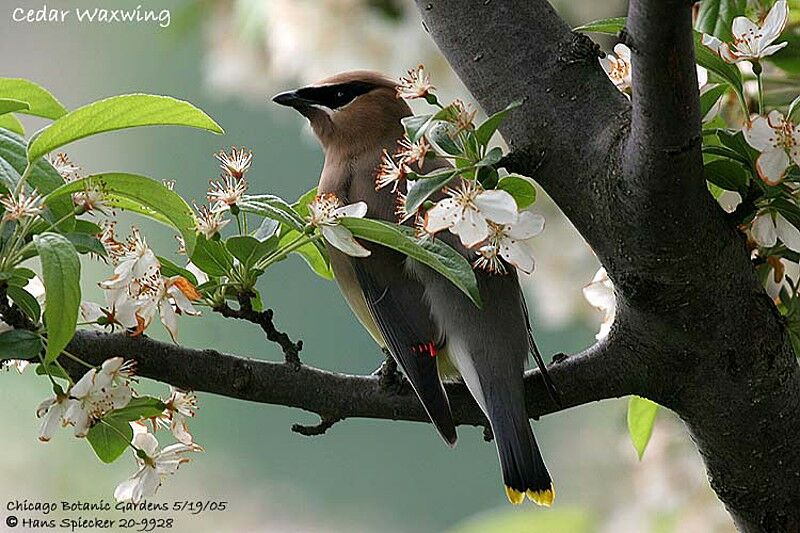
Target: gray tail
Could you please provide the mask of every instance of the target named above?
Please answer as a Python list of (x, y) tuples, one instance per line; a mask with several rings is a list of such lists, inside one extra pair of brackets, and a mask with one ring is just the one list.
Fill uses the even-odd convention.
[(506, 494), (510, 502), (514, 504), (522, 503), (526, 496), (537, 504), (550, 507), (554, 499), (555, 492), (550, 475), (545, 465), (528, 420), (523, 416), (515, 416), (506, 410), (491, 422), (502, 470)]

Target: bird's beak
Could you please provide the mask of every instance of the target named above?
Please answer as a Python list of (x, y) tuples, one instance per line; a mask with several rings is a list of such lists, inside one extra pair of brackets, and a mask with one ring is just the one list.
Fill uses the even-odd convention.
[(308, 99), (301, 97), (296, 90), (293, 90), (280, 93), (274, 96), (271, 101), (281, 105), (295, 108), (311, 106), (314, 102)]

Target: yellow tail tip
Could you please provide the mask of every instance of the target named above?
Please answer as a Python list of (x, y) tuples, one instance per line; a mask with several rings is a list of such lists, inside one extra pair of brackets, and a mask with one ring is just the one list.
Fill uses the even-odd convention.
[(527, 490), (526, 494), (529, 499), (540, 506), (551, 507), (552, 504), (555, 498), (555, 489), (551, 483), (550, 490), (545, 490), (539, 491)]
[(516, 490), (508, 486), (505, 486), (506, 495), (510, 503), (517, 505), (523, 503), (525, 497), (525, 493)]

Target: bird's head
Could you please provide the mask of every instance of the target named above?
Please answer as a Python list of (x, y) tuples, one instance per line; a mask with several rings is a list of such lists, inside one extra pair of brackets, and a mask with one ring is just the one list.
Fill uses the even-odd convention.
[(397, 140), (402, 134), (401, 118), (411, 114), (411, 110), (403, 100), (396, 97), (397, 82), (379, 73), (368, 71), (352, 71), (339, 74), (295, 90), (283, 92), (273, 97), (273, 102), (296, 109), (307, 118), (325, 150), (335, 148), (349, 152), (362, 149), (368, 149), (390, 137)]

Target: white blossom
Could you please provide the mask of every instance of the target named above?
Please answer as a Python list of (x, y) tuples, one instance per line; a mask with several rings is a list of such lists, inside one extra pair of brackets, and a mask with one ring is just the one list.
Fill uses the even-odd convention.
[(606, 57), (599, 59), (601, 66), (611, 80), (620, 91), (625, 92), (630, 89), (632, 76), (631, 53), (629, 47), (622, 43), (617, 43), (614, 48), (614, 52), (616, 56), (612, 54), (607, 54)]
[(735, 18), (732, 23), (733, 43), (726, 43), (713, 36), (704, 34), (701, 42), (716, 53), (725, 61), (729, 63), (736, 63), (742, 61), (759, 61), (763, 58), (773, 54), (787, 45), (787, 42), (772, 44), (780, 35), (784, 29), (788, 20), (789, 10), (786, 0), (779, 0), (773, 6), (760, 26), (749, 19), (741, 16)]
[(5, 211), (3, 217), (3, 221), (16, 220), (35, 217), (43, 211), (42, 198), (35, 190), (32, 194), (28, 194), (23, 191), (16, 196), (10, 194), (0, 197), (0, 205)]
[(595, 336), (598, 341), (608, 336), (614, 321), (616, 310), (616, 301), (613, 284), (609, 278), (605, 269), (600, 267), (591, 282), (583, 288), (583, 294), (588, 303), (603, 312), (604, 316), (599, 331)]
[(39, 404), (36, 411), (36, 416), (43, 419), (40, 431), (39, 440), (43, 442), (48, 442), (52, 437), (57, 428), (67, 426), (66, 415), (67, 411), (75, 400), (71, 399), (68, 394), (62, 391), (56, 393)]
[(774, 212), (770, 210), (762, 210), (754, 219), (751, 225), (751, 231), (753, 238), (758, 245), (764, 247), (773, 247), (780, 241), (789, 249), (796, 252), (800, 252), (800, 230), (783, 217), (780, 213)]
[(544, 217), (524, 210), (519, 215), (516, 222), (509, 224), (502, 225), (490, 223), (490, 233), (486, 244), (480, 247), (477, 252), (480, 256), (474, 265), (492, 272), (504, 273), (505, 269), (499, 257), (527, 274), (533, 273), (535, 263), (530, 243), (531, 239), (542, 231), (544, 227)]
[(137, 228), (133, 227), (129, 238), (118, 258), (114, 274), (110, 279), (100, 282), (100, 287), (104, 289), (118, 289), (130, 286), (135, 281), (144, 279), (154, 275), (159, 271), (159, 264), (154, 253), (149, 247)]
[(409, 70), (406, 77), (400, 78), (396, 91), (397, 98), (409, 99), (424, 98), (430, 94), (434, 88), (431, 84), (429, 75), (425, 71), (424, 66), (421, 64), (414, 68)]
[[(139, 430), (135, 432), (132, 444), (137, 450), (136, 460), (139, 467), (138, 471), (129, 479), (119, 484), (115, 490), (114, 495), (116, 501), (138, 503), (144, 499), (153, 496), (167, 476), (175, 474), (180, 466), (191, 459), (183, 455), (189, 452), (203, 451), (199, 446), (179, 443), (168, 446), (161, 450), (155, 436), (148, 432)], [(131, 425), (136, 428), (136, 424)]]
[(195, 394), (191, 391), (185, 392), (170, 386), (171, 396), (165, 403), (166, 406), (163, 417), (158, 420), (169, 428), (176, 440), (186, 445), (193, 445), (193, 437), (188, 429), (187, 418), (195, 417), (197, 406), (197, 399)]
[(441, 200), (425, 213), (423, 228), (428, 234), (434, 234), (447, 228), (459, 237), (464, 246), (471, 248), (484, 241), (489, 237), (489, 222), (503, 225), (516, 223), (517, 217), (517, 206), (513, 198), (508, 192), (501, 190), (485, 190), (473, 180), (463, 180), (458, 187), (446, 190), (448, 198)]
[(93, 425), (112, 410), (123, 408), (129, 403), (132, 397), (132, 391), (127, 384), (114, 385), (112, 374), (103, 370), (98, 371), (92, 367), (69, 391), (70, 398), (74, 400), (69, 405), (64, 416), (65, 423), (74, 426), (75, 437), (85, 437)]
[(334, 194), (323, 194), (317, 196), (308, 206), (310, 213), (310, 224), (320, 229), (323, 237), (327, 242), (344, 253), (354, 257), (365, 257), (370, 255), (370, 251), (357, 242), (350, 231), (339, 223), (340, 217), (348, 217), (363, 218), (367, 212), (367, 206), (365, 202), (359, 202), (343, 206), (341, 200)]
[(788, 168), (793, 163), (800, 165), (800, 127), (788, 120), (778, 110), (772, 110), (767, 117), (759, 116), (751, 120), (742, 131), (748, 144), (760, 152), (755, 164), (759, 177), (769, 185), (778, 185), (784, 178)]

